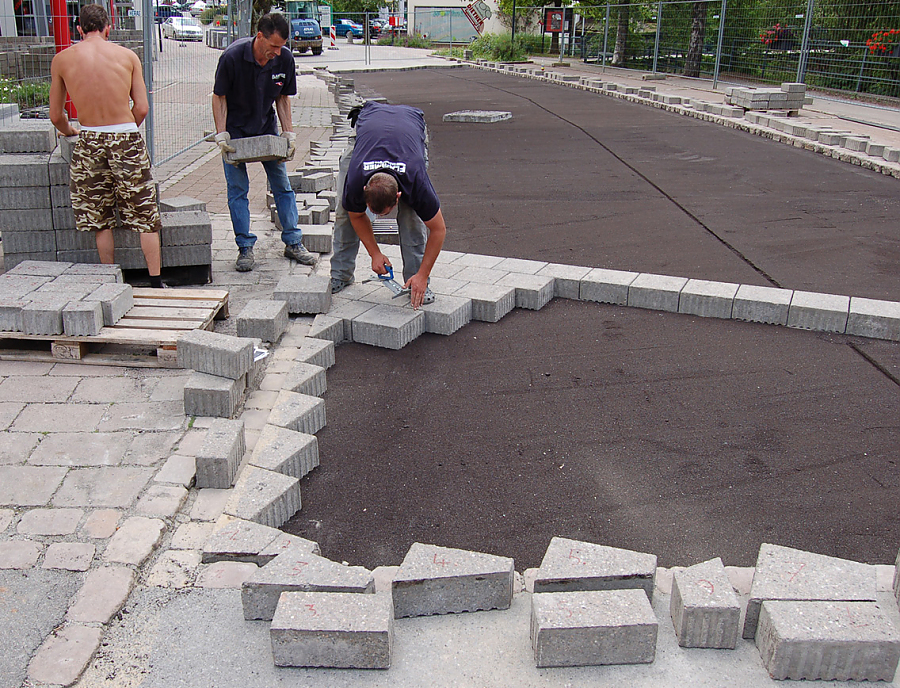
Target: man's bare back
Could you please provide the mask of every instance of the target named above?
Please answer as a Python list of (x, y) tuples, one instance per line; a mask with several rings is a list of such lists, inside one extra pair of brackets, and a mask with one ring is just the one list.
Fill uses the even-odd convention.
[(140, 63), (134, 52), (106, 40), (108, 29), (101, 32), (93, 32), (86, 35), (83, 41), (63, 50), (54, 57), (51, 68), (52, 78), (50, 112), (52, 122), (65, 135), (74, 135), (76, 131), (69, 123), (64, 111), (66, 91), (74, 103), (80, 124), (87, 126), (113, 125), (133, 122), (139, 126), (147, 114), (148, 102)]

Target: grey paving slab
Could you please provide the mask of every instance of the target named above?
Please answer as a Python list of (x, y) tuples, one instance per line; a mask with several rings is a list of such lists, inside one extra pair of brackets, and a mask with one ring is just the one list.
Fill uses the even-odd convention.
[(29, 403), (50, 402), (64, 402), (71, 396), (79, 382), (78, 378), (40, 377), (28, 375), (30, 376), (11, 376), (0, 382), (0, 397), (6, 402), (25, 402)]
[[(124, 459), (124, 463), (139, 465), (152, 465), (166, 458), (171, 454), (176, 443), (181, 438), (183, 433), (179, 430), (175, 432), (161, 431), (139, 431), (135, 433), (133, 439)], [(189, 432), (187, 436), (191, 436)]]
[(268, 424), (262, 430), (251, 455), (250, 464), (262, 468), (298, 478), (302, 478), (319, 464), (318, 444), (315, 435), (291, 430)]
[(243, 583), (257, 568), (255, 564), (244, 562), (221, 561), (205, 566), (201, 566), (197, 576), (195, 585), (202, 588), (225, 589), (239, 589)]
[(307, 337), (303, 341), (298, 350), (294, 359), (295, 360), (317, 365), (326, 369), (335, 364), (335, 349), (334, 342)]
[(15, 431), (56, 433), (79, 432), (92, 432), (98, 428), (108, 408), (106, 404), (79, 405), (71, 404), (38, 403), (28, 405), (18, 416), (10, 428)]
[(329, 315), (317, 314), (308, 332), (308, 336), (332, 341), (338, 344), (344, 342), (344, 320)]
[(282, 553), (253, 573), (242, 585), (242, 604), (245, 620), (272, 620), (283, 592), (317, 592), (375, 594), (375, 582), (371, 571), (359, 566), (345, 566), (297, 547)]
[(845, 331), (849, 313), (850, 297), (846, 296), (800, 291), (794, 291), (788, 315), (787, 327), (843, 333)]
[(22, 538), (17, 540), (10, 540), (0, 541), (0, 569), (30, 569), (35, 565), (43, 550), (43, 544)]
[(495, 267), (505, 259), (501, 257), (484, 255), (468, 253), (464, 253), (457, 256), (453, 262), (460, 266), (469, 267), (487, 268), (488, 269)]
[(207, 488), (197, 490), (197, 495), (191, 508), (190, 515), (191, 519), (202, 521), (214, 521), (222, 515), (226, 503), (232, 494), (230, 490)]
[(9, 427), (12, 423), (25, 407), (25, 403), (20, 403), (5, 401), (0, 402), (0, 430), (4, 430)]
[(393, 639), (393, 620), (389, 606), (381, 596), (342, 593), (287, 592), (283, 596), (270, 628), (272, 651), (276, 666), (304, 666), (367, 669), (388, 668), (391, 663)]
[(395, 618), (422, 616), (509, 608), (513, 594), (514, 566), (512, 559), (493, 555), (413, 542), (392, 582), (392, 593)]
[(875, 568), (864, 564), (767, 543), (763, 543), (760, 548), (744, 622), (742, 638), (755, 638), (761, 602), (768, 600), (808, 601), (874, 601), (876, 597)]
[(721, 559), (716, 558), (675, 572), (671, 593), (670, 612), (679, 646), (724, 649), (734, 649), (739, 635), (741, 610), (738, 598), (729, 580)]
[(112, 404), (97, 426), (100, 431), (136, 430), (141, 431), (172, 431), (185, 429), (188, 422), (184, 415), (183, 401), (175, 402), (157, 402), (123, 403)]
[(38, 433), (6, 433), (4, 437), (4, 441), (0, 447), (0, 465), (19, 464), (25, 463), (33, 450), (43, 436)]
[(811, 680), (890, 681), (894, 678), (900, 657), (900, 632), (876, 602), (794, 602), (769, 600), (762, 603), (756, 642), (765, 667), (774, 679)]
[[(250, 562), (261, 566), (272, 560), (276, 554), (260, 555), (286, 536), (275, 528), (251, 521), (224, 514), (219, 517), (202, 547), (202, 562), (206, 564), (225, 561)], [(317, 546), (312, 543), (307, 551), (317, 551)], [(297, 543), (291, 543), (299, 546), (302, 542), (311, 542), (297, 538)]]
[(307, 539), (285, 533), (282, 533), (271, 543), (264, 548), (259, 554), (258, 562), (261, 566), (265, 566), (276, 557), (291, 549), (299, 551), (306, 551), (320, 556), (321, 552), (318, 543)]
[(69, 535), (74, 534), (85, 512), (80, 509), (33, 509), (23, 512), (19, 520), (16, 529), (20, 535)]
[[(54, 507), (99, 507), (130, 508), (155, 472), (151, 469), (135, 467), (105, 467), (103, 468), (88, 468), (70, 469), (52, 501)], [(66, 470), (68, 469), (36, 468), (32, 470)]]
[(852, 297), (846, 329), (847, 334), (897, 341), (900, 340), (900, 303), (896, 302)]
[(225, 506), (225, 513), (246, 520), (252, 521), (276, 528), (281, 526), (301, 508), (300, 484), (297, 478), (252, 466), (246, 466), (241, 472), (234, 489)]
[(508, 271), (493, 268), (489, 268), (470, 266), (466, 266), (452, 277), (453, 279), (466, 282), (473, 282), (481, 284), (494, 284), (507, 275)]
[[(75, 403), (81, 403), (126, 402), (149, 398), (150, 384), (142, 379), (122, 376), (123, 377), (105, 377), (83, 378), (73, 378), (78, 384), (70, 400)], [(53, 375), (49, 380), (65, 379)]]
[(594, 268), (585, 276), (581, 278), (579, 293), (577, 297), (582, 300), (594, 301), (619, 305), (627, 305), (630, 285), (638, 278), (639, 274), (635, 272)]
[(131, 285), (118, 283), (101, 285), (83, 299), (89, 301), (100, 301), (103, 311), (105, 326), (114, 326), (132, 307), (134, 302), (133, 297), (133, 291)]
[(329, 277), (320, 276), (286, 275), (280, 279), (274, 290), (273, 298), (286, 303), (288, 312), (295, 314), (306, 314), (327, 313), (331, 307), (332, 298)]
[(654, 590), (657, 562), (655, 555), (563, 538), (553, 537), (543, 558), (534, 583), (534, 592), (557, 592), (641, 588), (650, 598)]
[(62, 311), (63, 325), (63, 331), (68, 336), (94, 336), (99, 334), (104, 325), (104, 318), (102, 304), (98, 302), (81, 301), (68, 304)]
[(658, 629), (658, 623), (647, 596), (637, 589), (544, 593), (535, 593), (532, 597), (531, 638), (536, 667), (553, 667), (651, 663), (655, 659)]
[(285, 138), (273, 135), (264, 135), (260, 136), (236, 138), (231, 141), (231, 145), (235, 148), (235, 151), (227, 154), (229, 163), (243, 163), (273, 160), (284, 160), (287, 156), (288, 144)]
[(268, 423), (290, 430), (310, 434), (314, 434), (326, 425), (326, 411), (325, 402), (321, 398), (285, 390), (281, 390), (268, 418)]
[(236, 477), (239, 465), (246, 451), (245, 430), (244, 421), (216, 418), (211, 421), (204, 442), (195, 456), (196, 476), (196, 485), (200, 488), (212, 488), (225, 489), (232, 486)]
[(680, 293), (688, 281), (687, 278), (673, 276), (649, 274), (644, 273), (635, 278), (628, 288), (628, 306), (673, 312), (677, 312), (678, 308)]
[(740, 285), (729, 283), (695, 279), (690, 279), (681, 291), (677, 312), (705, 317), (732, 318), (734, 298)]
[(177, 484), (186, 487), (190, 487), (195, 483), (196, 469), (196, 461), (195, 457), (176, 454), (172, 454), (166, 461), (154, 477), (154, 482)]
[(5, 466), (0, 466), (0, 506), (13, 506), (18, 507), (46, 505), (66, 476), (68, 469), (59, 467)]
[(59, 433), (46, 436), (32, 453), (27, 462), (32, 465), (51, 465), (77, 467), (82, 466), (115, 466), (121, 463), (132, 441), (132, 432), (124, 432), (105, 433), (94, 432), (92, 433)]
[(72, 542), (56, 542), (49, 545), (45, 553), (42, 568), (49, 569), (59, 569), (73, 571), (86, 571), (91, 565), (95, 552), (95, 545), (90, 543)]
[(3, 533), (9, 526), (12, 522), (15, 516), (15, 512), (11, 509), (0, 509), (0, 533)]
[(134, 565), (139, 566), (148, 558), (160, 541), (165, 530), (165, 523), (159, 519), (134, 516), (125, 520), (110, 540), (103, 554), (103, 559), (108, 562)]

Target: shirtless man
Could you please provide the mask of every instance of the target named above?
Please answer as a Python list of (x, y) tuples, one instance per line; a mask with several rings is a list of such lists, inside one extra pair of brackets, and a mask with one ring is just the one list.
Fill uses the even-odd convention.
[[(70, 168), (72, 204), (77, 230), (94, 232), (101, 263), (114, 263), (114, 243), (113, 230), (117, 225), (115, 211), (117, 206), (124, 225), (138, 232), (153, 287), (163, 287), (160, 277), (161, 261), (159, 233), (161, 223), (147, 150), (138, 128), (148, 113), (149, 105), (140, 62), (132, 51), (108, 41), (111, 26), (108, 14), (101, 5), (89, 4), (82, 8), (78, 30), (84, 40), (56, 54), (51, 64), (50, 120), (63, 136), (79, 136), (74, 149)], [(78, 112), (80, 130), (70, 123), (64, 109), (67, 91)]]

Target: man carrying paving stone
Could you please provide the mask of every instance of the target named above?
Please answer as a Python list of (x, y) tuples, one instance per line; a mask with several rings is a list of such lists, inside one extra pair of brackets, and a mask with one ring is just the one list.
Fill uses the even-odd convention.
[[(295, 60), (286, 44), (290, 35), (287, 22), (282, 14), (265, 14), (259, 19), (257, 35), (234, 41), (220, 56), (216, 72), (212, 101), (213, 114), (217, 133), (215, 139), (223, 154), (229, 208), (239, 254), (234, 268), (241, 272), (251, 271), (254, 265), (253, 246), (257, 237), (251, 233), (248, 195), (249, 179), (245, 163), (228, 163), (227, 153), (235, 152), (232, 139), (276, 134), (276, 112), (282, 128), (281, 136), (288, 140), (288, 159), (292, 158), (295, 151), (295, 138), (291, 118), (290, 96), (296, 94)], [(305, 265), (314, 265), (317, 258), (303, 246), (295, 198), (283, 159), (262, 161), (275, 201), (282, 228), (281, 237), (285, 244), (284, 256)]]
[(361, 240), (371, 257), (373, 271), (380, 275), (386, 274), (391, 263), (378, 247), (366, 208), (376, 215), (385, 215), (396, 207), (403, 266), (404, 287), (409, 288), (411, 305), (415, 308), (434, 301), (434, 295), (428, 286), (429, 276), (443, 245), (446, 229), (438, 198), (427, 173), (427, 129), (422, 111), (409, 106), (384, 104), (369, 101), (358, 111), (351, 111), (351, 121), (356, 128), (355, 143), (341, 156), (337, 192), (340, 201), (336, 209), (331, 267), (331, 293), (339, 292), (354, 281), (353, 274)]
[[(99, 5), (89, 4), (82, 7), (78, 28), (83, 40), (57, 54), (51, 63), (50, 120), (63, 136), (78, 136), (70, 166), (72, 207), (78, 231), (93, 231), (101, 263), (112, 264), (114, 260), (114, 234), (117, 207), (125, 226), (140, 233), (141, 246), (149, 271), (151, 286), (162, 288), (159, 231), (162, 227), (148, 153), (138, 128), (150, 110), (140, 62), (132, 51), (109, 42), (110, 22), (106, 10)], [(71, 124), (64, 108), (67, 92), (78, 112), (80, 129)]]

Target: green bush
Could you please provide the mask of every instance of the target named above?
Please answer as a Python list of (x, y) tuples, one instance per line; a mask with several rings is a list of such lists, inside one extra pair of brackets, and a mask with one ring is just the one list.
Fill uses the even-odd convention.
[(485, 34), (474, 40), (469, 47), (473, 52), (473, 56), (477, 59), (485, 59), (493, 61), (524, 61), (527, 55), (525, 40), (522, 35), (517, 35), (514, 44), (510, 34)]
[(384, 36), (378, 39), (377, 45), (393, 45), (414, 48), (420, 48), (427, 49), (431, 48), (431, 42), (427, 39), (418, 34), (407, 34), (409, 35), (395, 37), (393, 36)]
[(209, 7), (199, 14), (199, 20), (202, 24), (207, 25), (213, 23), (217, 20), (221, 21), (224, 17), (224, 12), (222, 7)]
[(17, 82), (6, 79), (0, 78), (0, 102), (7, 103), (17, 103), (21, 109), (49, 105), (50, 81), (29, 81)]

